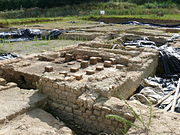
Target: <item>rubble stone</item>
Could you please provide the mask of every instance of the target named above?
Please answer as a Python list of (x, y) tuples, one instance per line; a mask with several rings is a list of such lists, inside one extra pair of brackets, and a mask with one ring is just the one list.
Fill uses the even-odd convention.
[(4, 85), (3, 86), (7, 83), (5, 79), (4, 78), (0, 78), (0, 85)]

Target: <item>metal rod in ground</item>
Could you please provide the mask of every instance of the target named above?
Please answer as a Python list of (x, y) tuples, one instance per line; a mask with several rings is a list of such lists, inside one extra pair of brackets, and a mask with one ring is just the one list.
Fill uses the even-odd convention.
[(173, 112), (174, 112), (176, 104), (177, 99), (178, 97), (180, 85), (180, 78), (179, 78), (176, 90), (173, 101), (172, 106), (170, 111)]
[(169, 97), (173, 94), (174, 94), (176, 90), (174, 90), (169, 93), (167, 94), (169, 95), (165, 95), (162, 99), (161, 98), (155, 106), (158, 106), (160, 104)]

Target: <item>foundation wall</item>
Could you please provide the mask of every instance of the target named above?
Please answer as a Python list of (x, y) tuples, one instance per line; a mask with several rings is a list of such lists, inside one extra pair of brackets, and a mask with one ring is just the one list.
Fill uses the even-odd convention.
[[(37, 87), (45, 94), (48, 95), (50, 109), (57, 114), (61, 119), (66, 120), (73, 121), (75, 125), (79, 125), (83, 130), (97, 134), (101, 132), (105, 132), (114, 135), (121, 135), (124, 128), (124, 124), (106, 117), (109, 114), (115, 114), (123, 117), (131, 121), (135, 121), (128, 108), (128, 106), (118, 99), (120, 96), (127, 99), (134, 93), (144, 77), (154, 74), (158, 61), (158, 52), (152, 49), (140, 48), (131, 48), (133, 47), (119, 49), (115, 50), (102, 48), (91, 48), (86, 46), (84, 47), (81, 46), (67, 50), (54, 55), (55, 56), (44, 55), (40, 57), (35, 57), (31, 59), (22, 59), (22, 61), (18, 63), (14, 63), (0, 66), (1, 75), (9, 81), (17, 82), (21, 87), (25, 86), (30, 88)], [(83, 60), (84, 56), (89, 57), (86, 61), (90, 62), (89, 58), (92, 57), (100, 58), (99, 60), (95, 65), (89, 64), (90, 68), (94, 69), (94, 74), (91, 75), (87, 74), (87, 69), (81, 68), (78, 59)], [(103, 65), (103, 71), (96, 71), (96, 67), (98, 64)], [(109, 67), (104, 66), (105, 61), (110, 61), (111, 59), (113, 64)], [(45, 69), (48, 65), (54, 70), (50, 72), (45, 72)], [(73, 66), (78, 68), (78, 72), (74, 73), (71, 70)], [(81, 74), (83, 78), (77, 79), (76, 78), (77, 73)], [(66, 71), (68, 75), (61, 74), (62, 71)], [(67, 56), (73, 57), (67, 62)], [(116, 68), (119, 64), (123, 68)], [(74, 65), (70, 64), (74, 63)]]
[(129, 120), (134, 121), (134, 117), (130, 115), (129, 114), (129, 110), (127, 109), (127, 105), (123, 104), (119, 99), (113, 97), (109, 99), (105, 98), (97, 98), (97, 95), (95, 94), (89, 98), (84, 94), (85, 88), (79, 91), (79, 90), (67, 87), (63, 84), (59, 84), (53, 81), (46, 78), (42, 78), (41, 81), (41, 85), (42, 93), (43, 93), (47, 94), (50, 100), (49, 99), (49, 104), (50, 110), (51, 110), (57, 114), (62, 119), (67, 121), (68, 120), (72, 122), (72, 121), (82, 127), (83, 130), (97, 134), (101, 132), (111, 133), (113, 135), (118, 135), (122, 134), (123, 127), (122, 123), (118, 122), (118, 121), (106, 118), (107, 114), (116, 114), (121, 116)]

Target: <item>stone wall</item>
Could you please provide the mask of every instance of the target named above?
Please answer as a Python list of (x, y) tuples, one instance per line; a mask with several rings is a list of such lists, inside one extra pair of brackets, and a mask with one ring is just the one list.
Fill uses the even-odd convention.
[(97, 134), (101, 132), (112, 133), (110, 134), (116, 135), (120, 135), (122, 131), (123, 127), (123, 124), (115, 120), (110, 119), (106, 118), (106, 115), (111, 114), (115, 114), (123, 117), (131, 121), (134, 121), (134, 118), (130, 113), (126, 104), (125, 104), (120, 100), (118, 98), (112, 97), (110, 99), (106, 98), (100, 97), (95, 93), (89, 93), (85, 90), (86, 88), (79, 90), (74, 87), (69, 87), (61, 83), (57, 83), (56, 81), (46, 78), (41, 78), (41, 88), (43, 93), (47, 94), (50, 100), (49, 99), (49, 104), (50, 110), (56, 114), (62, 119), (66, 121), (73, 121), (74, 123), (79, 125), (85, 131), (91, 132)]
[[(45, 74), (41, 77), (40, 84), (42, 92), (48, 95), (49, 99), (49, 108), (58, 115), (61, 119), (72, 121), (80, 126), (83, 130), (91, 132), (97, 134), (103, 132), (110, 133), (114, 135), (118, 135), (122, 134), (123, 128), (123, 124), (117, 121), (106, 118), (107, 114), (115, 114), (123, 117), (134, 122), (134, 118), (128, 109), (127, 105), (123, 101), (117, 98), (120, 96), (126, 100), (136, 89), (139, 85), (142, 79), (147, 76), (152, 75), (155, 71), (157, 64), (158, 58), (157, 55), (159, 54), (151, 49), (146, 49), (142, 48), (137, 50), (132, 48), (126, 49), (117, 50), (105, 49), (97, 49), (81, 47), (75, 49), (64, 52), (65, 53), (64, 57), (67, 54), (74, 57), (70, 61), (75, 61), (78, 59), (82, 59), (84, 55), (91, 57), (102, 57), (102, 62), (108, 60), (113, 60), (110, 58), (114, 58), (114, 62), (119, 64), (123, 64), (123, 69), (118, 69), (113, 67), (105, 68), (101, 71), (93, 73), (93, 75), (87, 75), (83, 74), (83, 78), (77, 81), (74, 77), (75, 73), (65, 72), (69, 75), (61, 75), (54, 72)], [(79, 68), (81, 75), (84, 70)], [(94, 68), (91, 64), (90, 66)]]
[(111, 133), (113, 135), (121, 135), (123, 128), (123, 123), (106, 118), (106, 115), (111, 114), (116, 114), (134, 122), (134, 118), (128, 109), (127, 105), (122, 102), (119, 98), (128, 99), (135, 91), (144, 77), (151, 75), (155, 73), (158, 60), (158, 51), (148, 48), (124, 47), (117, 49), (111, 49), (103, 48), (103, 45), (96, 44), (97, 46), (101, 46), (102, 48), (82, 45), (57, 52), (51, 52), (28, 58), (23, 58), (19, 61), (15, 62), (11, 62), (0, 65), (1, 75), (9, 81), (15, 80), (21, 87), (25, 86), (30, 88), (34, 87), (38, 87), (42, 93), (48, 95), (49, 101), (48, 101), (50, 110), (53, 110), (61, 119), (72, 121), (81, 127), (84, 131), (88, 131), (97, 134), (101, 132)]

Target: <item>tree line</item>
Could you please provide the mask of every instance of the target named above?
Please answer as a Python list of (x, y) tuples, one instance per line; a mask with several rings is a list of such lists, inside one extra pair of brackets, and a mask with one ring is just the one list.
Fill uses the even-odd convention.
[(0, 9), (1, 11), (6, 10), (11, 10), (24, 8), (24, 9), (28, 8), (32, 8), (36, 7), (41, 8), (45, 8), (58, 7), (66, 5), (72, 5), (84, 3), (95, 2), (106, 2), (110, 1), (123, 2), (130, 2), (138, 4), (143, 4), (149, 2), (169, 2), (174, 2), (180, 4), (180, 0), (0, 0)]

